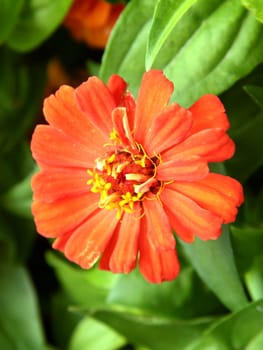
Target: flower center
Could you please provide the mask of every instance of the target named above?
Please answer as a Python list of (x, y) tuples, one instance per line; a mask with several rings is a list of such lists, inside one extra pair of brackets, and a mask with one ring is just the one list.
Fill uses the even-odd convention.
[(142, 201), (148, 192), (156, 194), (161, 187), (161, 182), (155, 179), (156, 167), (159, 163), (159, 158), (157, 157), (149, 158), (145, 153), (141, 145), (137, 145), (137, 152), (129, 152), (131, 151), (117, 149), (108, 153), (104, 158), (100, 158), (96, 160), (96, 165), (93, 170), (88, 170), (88, 174), (92, 177), (88, 180), (87, 184), (91, 185), (91, 192), (100, 194), (99, 207), (104, 208), (109, 210), (113, 209), (117, 209), (117, 217), (120, 218), (123, 211), (130, 213), (132, 213), (134, 209), (134, 203), (137, 202)]

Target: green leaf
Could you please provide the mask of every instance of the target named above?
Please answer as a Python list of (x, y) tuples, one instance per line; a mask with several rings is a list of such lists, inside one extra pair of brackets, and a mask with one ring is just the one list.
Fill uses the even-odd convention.
[[(261, 45), (263, 32), (263, 26), (248, 12), (241, 5), (239, 0), (228, 1), (214, 0), (210, 1), (204, 0), (199, 0), (188, 10), (187, 15), (182, 17), (174, 28), (153, 64), (154, 68), (162, 69), (170, 80), (175, 84), (173, 99), (187, 107), (205, 93), (219, 94), (226, 90), (238, 80), (253, 70), (263, 59), (263, 45)], [(144, 66), (147, 42), (155, 3), (155, 0), (134, 0), (127, 7), (115, 27), (105, 52), (100, 73), (103, 80), (107, 80), (111, 74), (116, 73), (124, 77), (127, 81), (132, 92), (136, 95), (143, 74), (145, 70)]]
[(251, 342), (250, 342), (246, 348), (246, 350), (258, 350), (263, 348), (263, 331), (262, 331), (260, 332), (259, 332), (257, 336), (255, 336)]
[(19, 15), (24, 3), (24, 0), (18, 0), (14, 1), (10, 0), (1, 0), (0, 15), (1, 30), (0, 31), (0, 44), (2, 44), (6, 39), (9, 35), (15, 25)]
[(190, 261), (202, 279), (206, 284), (217, 296), (223, 304), (231, 310), (238, 310), (245, 306), (248, 302), (241, 283), (236, 267), (233, 253), (229, 237), (228, 226), (223, 226), (223, 233), (216, 241), (202, 241), (197, 238), (193, 244), (188, 244), (181, 242)]
[(241, 0), (242, 4), (249, 10), (252, 11), (252, 12), (259, 21), (263, 23), (263, 0)]
[(252, 300), (256, 301), (257, 300), (263, 299), (263, 255), (255, 257), (254, 262), (250, 269), (245, 273), (244, 280), (245, 278), (247, 288), (251, 296)]
[(55, 272), (60, 282), (64, 289), (74, 302), (87, 307), (94, 307), (104, 305), (110, 288), (112, 287), (116, 280), (117, 276), (109, 272), (99, 270), (96, 268), (89, 270), (83, 270), (65, 261), (52, 252), (50, 252), (46, 255), (48, 264), (52, 266), (55, 270)]
[(32, 204), (32, 196), (31, 181), (32, 177), (36, 170), (35, 168), (32, 172), (19, 183), (14, 186), (7, 192), (2, 196), (0, 197), (0, 201), (3, 206), (8, 210), (20, 216), (28, 218), (32, 218), (31, 206)]
[(236, 150), (235, 155), (232, 159), (226, 162), (226, 167), (229, 173), (236, 178), (243, 182), (249, 178), (253, 173), (256, 170), (263, 164), (263, 157), (259, 151), (262, 145), (263, 127), (263, 112), (257, 116), (253, 118), (244, 126), (237, 131), (234, 138), (236, 146)]
[(247, 85), (243, 87), (245, 88), (244, 89), (251, 97), (259, 106), (263, 111), (263, 87), (255, 86), (251, 85)]
[(263, 228), (257, 227), (252, 227), (245, 225), (247, 226), (241, 227), (231, 226), (231, 239), (236, 258), (237, 263), (240, 270), (242, 274), (246, 272), (251, 269), (255, 258), (262, 255), (263, 237)]
[(105, 323), (126, 337), (129, 342), (142, 345), (148, 347), (152, 350), (177, 349), (184, 349), (189, 344), (198, 338), (207, 326), (211, 323), (211, 319), (198, 319), (190, 321), (182, 321), (169, 318), (161, 318), (151, 314), (146, 314), (142, 311), (134, 312), (124, 310), (112, 310), (106, 309), (94, 310), (93, 317)]
[(85, 317), (78, 325), (74, 331), (69, 346), (68, 350), (88, 350), (92, 349), (107, 350), (115, 350), (119, 349), (126, 344), (125, 338), (101, 322), (98, 321), (89, 317)]
[[(263, 306), (263, 300), (250, 304), (245, 308), (224, 318), (213, 325), (196, 341), (196, 343), (186, 348), (185, 350), (230, 350), (250, 349), (247, 345), (253, 341), (259, 341), (259, 336), (262, 343)], [(253, 348), (251, 349), (258, 350), (262, 347), (257, 348)]]
[(35, 294), (31, 282), (25, 269), (20, 266), (11, 266), (0, 264), (0, 281), (1, 285), (0, 292), (0, 343), (1, 349), (10, 350), (26, 350), (30, 349), (39, 350), (44, 350), (44, 340), (41, 326), (39, 318), (38, 308)]
[(19, 19), (13, 31), (7, 40), (7, 44), (13, 49), (17, 51), (24, 52), (34, 49), (50, 36), (61, 23), (73, 0), (26, 0)]
[(128, 309), (144, 310), (144, 312), (156, 315), (183, 319), (187, 319), (195, 317), (201, 317), (220, 309), (219, 302), (200, 280), (191, 266), (182, 267), (179, 275), (175, 280), (168, 283), (156, 284), (150, 284), (143, 278), (137, 269), (128, 275), (124, 275), (119, 278), (109, 293), (107, 300), (109, 304), (124, 306)]
[(157, 2), (153, 17), (153, 23), (150, 32), (147, 45), (146, 60), (146, 70), (150, 69), (156, 57), (160, 51), (163, 45), (174, 28), (177, 23), (181, 18), (197, 0), (159, 0)]

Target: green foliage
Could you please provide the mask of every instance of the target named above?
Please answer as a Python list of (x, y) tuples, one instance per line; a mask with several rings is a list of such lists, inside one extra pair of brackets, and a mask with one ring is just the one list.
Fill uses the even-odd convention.
[[(7, 43), (11, 48), (20, 52), (24, 52), (32, 50), (40, 44), (52, 34), (62, 21), (73, 0), (27, 0), (25, 2), (17, 22), (7, 39)], [(8, 1), (13, 4), (13, 1)]]
[(1, 282), (0, 295), (0, 306), (1, 310), (0, 317), (0, 348), (7, 350), (26, 350), (30, 349), (39, 350), (44, 350), (44, 338), (42, 328), (40, 324), (38, 308), (35, 293), (28, 274), (23, 267), (4, 264), (0, 264), (0, 278)]
[(261, 0), (241, 0), (242, 4), (248, 9), (252, 11), (252, 12), (259, 21), (263, 23), (263, 1)]
[[(258, 350), (263, 348), (263, 250), (263, 185), (263, 158), (262, 154), (263, 124), (263, 25), (262, 0), (130, 0), (113, 30), (105, 51), (95, 50), (75, 42), (62, 27), (62, 22), (73, 0), (1, 0), (0, 12), (0, 197), (0, 349), (7, 350), (84, 350), (88, 349), (111, 350), (131, 349), (142, 350), (241, 350)], [(242, 182), (245, 192), (245, 202), (235, 224), (223, 228), (223, 234), (218, 240), (204, 242), (197, 239), (194, 244), (178, 242), (177, 249), (182, 269), (176, 280), (155, 285), (145, 281), (136, 268), (130, 275), (117, 275), (94, 268), (86, 271), (70, 263), (58, 253), (50, 252), (50, 242), (36, 234), (31, 211), (32, 194), (31, 179), (36, 170), (30, 151), (30, 140), (35, 124), (44, 123), (42, 112), (43, 98), (58, 88), (51, 84), (47, 68), (49, 61), (58, 57), (65, 69), (64, 75), (73, 86), (85, 79), (87, 70), (107, 81), (111, 74), (117, 73), (126, 79), (133, 94), (137, 94), (143, 73), (150, 68), (161, 69), (174, 84), (172, 100), (188, 107), (202, 95), (207, 93), (220, 94), (231, 123), (230, 134), (236, 145), (235, 156), (223, 164), (211, 164), (212, 170), (233, 176)]]

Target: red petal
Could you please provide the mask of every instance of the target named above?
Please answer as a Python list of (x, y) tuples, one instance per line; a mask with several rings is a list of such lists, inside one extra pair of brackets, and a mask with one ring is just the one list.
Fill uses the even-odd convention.
[(60, 130), (74, 140), (87, 146), (92, 146), (91, 153), (95, 154), (94, 159), (100, 154), (104, 144), (109, 140), (101, 133), (100, 129), (94, 128), (87, 117), (87, 115), (80, 111), (79, 107), (76, 102), (74, 89), (68, 86), (62, 86), (55, 94), (45, 99), (44, 106), (44, 112), (46, 119), (51, 125)]
[(225, 109), (222, 103), (218, 97), (214, 95), (208, 94), (203, 96), (188, 109), (192, 112), (193, 118), (193, 123), (191, 131), (191, 135), (199, 131), (206, 129), (214, 128), (218, 128), (222, 129), (226, 131), (229, 127), (229, 122), (227, 117), (225, 113)]
[(76, 142), (57, 129), (54, 128), (47, 125), (38, 125), (35, 129), (32, 137), (31, 148), (33, 156), (38, 163), (56, 167), (65, 167), (92, 168), (94, 165), (94, 155), (90, 151), (90, 147)]
[(233, 142), (227, 134), (221, 129), (207, 129), (192, 135), (179, 144), (169, 150), (162, 155), (163, 160), (169, 159), (177, 156), (177, 153), (182, 158), (187, 158), (191, 156), (199, 156), (209, 161), (214, 162), (218, 162), (223, 161), (232, 157), (235, 150), (235, 146)]
[(64, 170), (48, 171), (43, 171), (34, 175), (31, 183), (34, 194), (34, 198), (41, 201), (46, 202), (51, 202), (61, 198), (64, 198), (69, 196), (82, 194), (88, 192), (89, 188), (87, 184), (88, 175), (86, 170), (78, 169), (62, 169)]
[(65, 248), (66, 245), (68, 240), (72, 234), (72, 231), (69, 232), (60, 236), (55, 239), (52, 245), (53, 248), (62, 252), (64, 252)]
[(136, 103), (132, 95), (129, 91), (127, 91), (123, 98), (121, 105), (122, 106), (126, 108), (128, 120), (129, 120), (129, 125), (131, 130), (134, 130), (135, 114), (136, 107)]
[(122, 100), (127, 87), (127, 83), (121, 77), (116, 74), (114, 74), (109, 78), (107, 86), (113, 97), (115, 101), (116, 106), (119, 106)]
[(55, 237), (68, 232), (79, 226), (82, 222), (98, 208), (98, 196), (92, 193), (87, 194), (76, 197), (69, 197), (49, 203), (45, 203), (37, 200), (33, 202), (32, 206), (32, 210), (37, 228), (37, 231), (42, 235), (48, 237)]
[(167, 281), (175, 279), (179, 272), (180, 268), (179, 262), (176, 253), (175, 248), (171, 250), (159, 250), (155, 247), (152, 244), (147, 233), (150, 229), (146, 226), (151, 223), (143, 219), (142, 222), (142, 226), (140, 236), (140, 240), (139, 244), (140, 248), (140, 270), (147, 281), (154, 283), (160, 283), (163, 281)]
[(113, 110), (112, 117), (114, 127), (118, 133), (123, 145), (127, 147), (131, 146), (131, 148), (136, 149), (137, 149), (137, 147), (133, 139), (132, 132), (131, 132), (127, 114), (126, 109), (123, 107), (118, 107)]
[(149, 130), (145, 132), (146, 135), (143, 146), (147, 154), (151, 157), (162, 152), (167, 149), (177, 144), (183, 140), (186, 134), (189, 130), (191, 126), (192, 122), (191, 113), (177, 105), (178, 104), (173, 104), (165, 109), (161, 114), (154, 118), (152, 125)]
[(114, 231), (118, 223), (118, 220), (116, 216), (116, 212), (113, 210), (99, 210), (77, 229), (75, 231), (71, 236), (68, 241), (65, 248), (65, 254), (68, 259), (78, 264), (83, 268), (89, 268), (93, 266), (103, 252), (106, 246), (111, 238)]
[(96, 77), (90, 77), (87, 81), (81, 84), (75, 91), (78, 103), (81, 109), (87, 116), (87, 117), (93, 125), (104, 133), (106, 137), (109, 135), (112, 130), (112, 126), (111, 115), (112, 111), (116, 106), (114, 98), (105, 84), (101, 80)]
[[(173, 189), (181, 193), (190, 198), (200, 205), (201, 207), (210, 211), (222, 218), (224, 223), (229, 223), (234, 221), (237, 214), (237, 209), (236, 207), (239, 203), (240, 193), (242, 190), (241, 185), (237, 186), (238, 182), (232, 178), (217, 174), (212, 175), (216, 175), (212, 184), (206, 184), (206, 179), (204, 179), (199, 182), (192, 183), (186, 182), (178, 182), (173, 184)], [(228, 196), (228, 187), (232, 193)], [(234, 193), (233, 188), (236, 188), (236, 193)], [(227, 191), (224, 194), (224, 189)], [(223, 188), (222, 191), (221, 184)]]
[(145, 216), (147, 223), (147, 236), (150, 244), (158, 250), (169, 250), (174, 249), (175, 245), (175, 241), (169, 221), (165, 212), (161, 204), (154, 196), (153, 198), (147, 198), (143, 201), (143, 205)]
[(203, 178), (208, 175), (209, 169), (207, 164), (208, 163), (197, 157), (193, 157), (182, 159), (176, 159), (176, 155), (173, 160), (162, 162), (158, 165), (157, 169), (156, 178), (161, 181), (195, 181), (199, 180)]
[(173, 184), (171, 184), (166, 186), (164, 190), (161, 192), (160, 197), (166, 208), (169, 208), (170, 214), (169, 216), (171, 221), (172, 226), (178, 222), (181, 224), (177, 226), (172, 228), (175, 230), (179, 237), (188, 242), (191, 235), (195, 235), (204, 240), (213, 239), (217, 239), (221, 232), (221, 226), (223, 222), (222, 218), (203, 208), (190, 198), (178, 192), (173, 188)]
[(136, 215), (124, 213), (121, 223), (118, 229), (115, 233), (115, 237), (113, 237), (106, 248), (102, 258), (100, 261), (100, 268), (110, 270), (115, 273), (128, 273), (135, 268), (138, 251), (138, 241), (140, 229), (140, 221), (137, 216), (141, 214), (137, 210)]
[(135, 124), (134, 137), (135, 141), (139, 143), (144, 144), (145, 135), (145, 131), (150, 128), (155, 117), (159, 115), (166, 106), (170, 98), (173, 91), (173, 84), (163, 75), (162, 71), (152, 70), (145, 73), (143, 77), (140, 89), (138, 95), (136, 112), (135, 117)]

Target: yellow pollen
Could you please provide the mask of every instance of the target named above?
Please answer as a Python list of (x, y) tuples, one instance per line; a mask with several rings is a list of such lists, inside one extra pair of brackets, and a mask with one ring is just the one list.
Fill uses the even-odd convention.
[[(90, 191), (100, 195), (98, 203), (99, 208), (103, 208), (109, 210), (116, 210), (116, 216), (120, 220), (124, 212), (129, 213), (133, 213), (135, 209), (135, 203), (143, 200), (147, 192), (154, 194), (159, 193), (159, 189), (162, 188), (162, 184), (155, 179), (157, 165), (156, 160), (159, 162), (161, 161), (160, 157), (156, 156), (151, 159), (147, 155), (142, 145), (136, 143), (134, 152), (125, 148), (119, 148), (119, 144), (113, 153), (112, 146), (108, 154), (106, 153), (104, 157), (95, 160), (95, 166), (92, 170), (88, 168), (87, 172), (90, 177), (87, 182), (90, 186)], [(121, 140), (117, 132), (114, 128), (110, 135), (110, 140), (114, 141), (115, 145), (118, 143), (121, 144)]]

